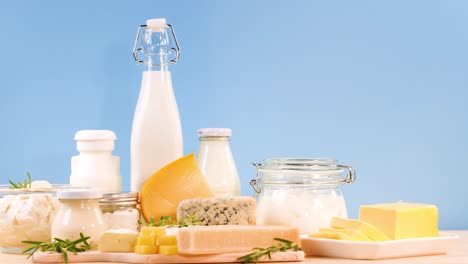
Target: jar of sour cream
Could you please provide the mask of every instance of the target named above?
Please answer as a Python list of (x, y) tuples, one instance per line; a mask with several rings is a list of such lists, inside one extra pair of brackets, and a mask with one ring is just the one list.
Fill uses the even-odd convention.
[(108, 228), (105, 222), (99, 205), (99, 201), (102, 197), (102, 193), (96, 190), (88, 189), (80, 190), (60, 191), (56, 194), (60, 201), (60, 205), (52, 224), (51, 233), (51, 239), (57, 238), (65, 240), (68, 239), (72, 241), (79, 239), (82, 232), (84, 236), (88, 236), (91, 238), (88, 241), (93, 249), (97, 248), (99, 238), (104, 231)]
[(342, 217), (347, 217), (346, 203), (340, 188), (340, 185), (355, 182), (355, 172), (353, 167), (336, 164), (336, 160), (326, 159), (305, 159), (283, 158), (275, 158), (267, 159), (262, 163), (254, 164), (257, 168), (257, 178), (250, 183), (254, 189), (257, 200), (257, 224), (264, 225), (288, 225), (297, 226), (302, 234), (316, 233), (320, 227), (329, 227), (331, 218), (335, 216)]

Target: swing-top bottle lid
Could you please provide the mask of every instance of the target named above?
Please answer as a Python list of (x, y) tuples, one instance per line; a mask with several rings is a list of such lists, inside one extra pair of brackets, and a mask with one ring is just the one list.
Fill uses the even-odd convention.
[(157, 30), (164, 29), (168, 27), (165, 18), (152, 18), (154, 19), (149, 19), (146, 21), (147, 27), (151, 29), (152, 30)]

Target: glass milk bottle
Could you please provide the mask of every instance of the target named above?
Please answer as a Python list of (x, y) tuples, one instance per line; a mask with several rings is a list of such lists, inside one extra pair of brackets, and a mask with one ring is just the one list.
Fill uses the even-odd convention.
[(77, 143), (77, 149), (80, 153), (80, 155), (72, 157), (71, 162), (71, 167), (70, 184), (74, 186), (83, 187), (88, 187), (96, 189), (103, 193), (120, 193), (121, 191), (120, 158), (111, 154), (114, 149), (114, 143), (116, 136), (114, 132), (109, 130), (81, 130), (76, 133), (74, 138)]
[[(177, 62), (179, 57), (179, 48), (175, 34), (171, 25), (167, 24), (165, 19), (149, 19), (147, 24), (139, 27), (133, 53), (137, 64), (142, 64), (146, 67), (143, 73), (140, 94), (134, 115), (131, 139), (131, 192), (139, 192), (147, 179), (167, 164), (181, 157), (183, 153), (183, 147), (181, 123), (178, 109), (172, 85), (169, 64)], [(176, 46), (175, 48), (170, 47), (169, 33), (172, 33)], [(175, 59), (169, 58), (173, 50), (175, 50)]]
[(218, 197), (235, 196), (240, 195), (240, 181), (229, 143), (230, 138), (232, 134), (231, 129), (225, 128), (204, 128), (197, 131), (200, 141), (200, 145), (197, 159), (199, 167), (207, 180), (213, 193)]

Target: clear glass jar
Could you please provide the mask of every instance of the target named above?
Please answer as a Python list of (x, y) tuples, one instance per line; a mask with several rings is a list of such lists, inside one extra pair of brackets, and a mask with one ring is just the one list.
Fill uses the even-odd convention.
[(100, 192), (93, 190), (75, 190), (73, 191), (61, 191), (57, 193), (60, 203), (60, 205), (52, 225), (51, 238), (68, 239), (72, 241), (80, 238), (80, 233), (91, 238), (87, 242), (91, 242), (92, 249), (96, 249), (98, 244), (99, 238), (103, 232), (108, 228), (104, 221), (102, 213), (99, 207), (99, 199), (103, 198)]
[(254, 188), (257, 199), (257, 224), (270, 225), (289, 225), (298, 226), (301, 233), (314, 233), (321, 227), (328, 227), (332, 216), (347, 217), (346, 203), (340, 188), (342, 184), (350, 183), (355, 181), (355, 172), (352, 167), (336, 164), (336, 160), (326, 159), (308, 159), (276, 158), (267, 160), (259, 164), (254, 164), (257, 168), (257, 178), (250, 182)]
[(138, 200), (139, 194), (137, 193), (115, 193), (111, 194), (105, 194), (100, 201), (100, 208), (103, 214), (108, 229), (128, 229), (138, 231), (138, 221), (140, 218), (140, 211), (138, 206), (139, 204)]

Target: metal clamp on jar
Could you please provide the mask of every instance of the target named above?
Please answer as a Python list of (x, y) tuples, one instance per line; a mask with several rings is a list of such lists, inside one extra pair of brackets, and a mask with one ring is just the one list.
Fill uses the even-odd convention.
[(332, 216), (347, 217), (346, 203), (341, 191), (340, 185), (355, 182), (355, 169), (349, 166), (336, 164), (336, 160), (326, 159), (310, 159), (277, 158), (273, 159), (267, 159), (262, 163), (253, 163), (257, 170), (256, 178), (250, 182), (254, 189), (257, 200), (257, 224), (268, 225), (289, 225), (298, 226), (302, 234), (317, 232), (320, 227), (328, 227)]

